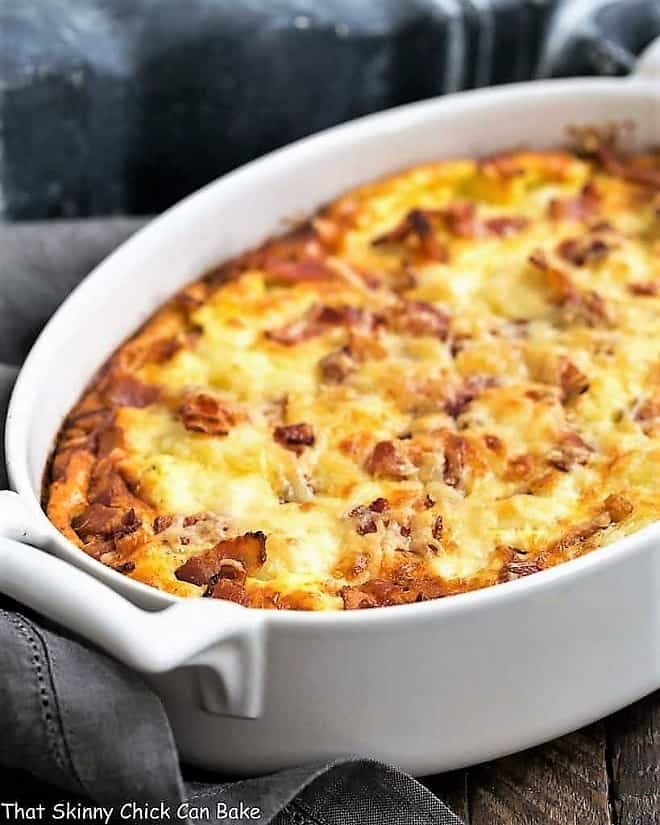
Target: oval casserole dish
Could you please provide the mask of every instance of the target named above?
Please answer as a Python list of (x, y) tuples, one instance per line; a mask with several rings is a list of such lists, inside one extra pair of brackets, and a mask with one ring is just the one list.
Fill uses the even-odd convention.
[[(643, 74), (627, 80), (578, 80), (542, 82), (453, 96), (370, 117), (297, 144), (220, 180), (170, 210), (114, 253), (72, 294), (43, 331), (18, 377), (7, 421), (7, 462), (13, 491), (0, 494), (0, 589), (82, 634), (113, 655), (145, 673), (164, 702), (183, 759), (215, 769), (250, 774), (355, 752), (385, 760), (418, 774), (458, 767), (532, 745), (591, 721), (660, 686), (658, 598), (660, 536), (657, 522), (562, 564), (491, 587), (415, 603), (353, 610), (252, 610), (225, 598), (181, 598), (102, 564), (55, 528), (41, 508), (41, 483), (56, 434), (104, 361), (187, 282), (285, 232), (284, 219), (307, 214), (364, 184), (440, 159), (492, 156), (521, 145), (534, 153), (564, 144), (568, 125), (630, 120), (635, 124), (632, 152), (646, 151), (660, 136), (660, 94), (652, 59)], [(645, 506), (608, 475), (592, 496), (603, 537), (626, 531)], [(418, 234), (397, 245), (376, 245), (374, 255), (416, 253)], [(610, 260), (607, 256), (598, 264), (561, 263), (574, 283)], [(375, 235), (391, 232), (408, 213), (407, 207), (372, 229)], [(476, 410), (504, 387), (492, 386), (467, 404)], [(411, 337), (412, 346), (444, 347), (450, 339)], [(230, 443), (232, 432), (217, 439), (183, 429), (202, 444)], [(553, 408), (559, 412), (582, 403), (592, 390), (586, 392)], [(359, 586), (341, 580), (331, 608), (344, 605), (344, 587)], [(519, 561), (504, 551), (493, 572)], [(643, 435), (634, 411), (629, 433), (641, 442)], [(259, 575), (246, 576), (246, 593), (261, 587)], [(443, 215), (430, 217), (439, 238), (444, 238)], [(314, 424), (301, 414), (271, 428), (305, 423)], [(177, 399), (171, 418), (180, 427), (183, 404)], [(561, 484), (574, 473), (548, 467)], [(355, 462), (362, 483), (372, 483), (363, 463)], [(448, 297), (417, 297), (440, 308)], [(297, 461), (297, 453), (275, 442), (282, 455)], [(493, 218), (516, 212), (498, 203)], [(321, 428), (302, 452), (317, 449)], [(646, 307), (648, 296), (631, 296), (635, 306)], [(451, 496), (462, 492), (454, 485), (439, 481)], [(368, 507), (380, 496), (348, 503)], [(567, 221), (565, 235), (584, 234)], [(591, 472), (589, 462), (577, 465), (575, 473)], [(545, 271), (527, 270), (532, 278), (546, 279)], [(209, 587), (183, 582), (201, 595)], [(538, 382), (557, 394), (557, 381)], [(490, 372), (481, 363), (465, 373)], [(259, 532), (256, 521), (239, 532)], [(378, 534), (353, 532), (357, 541)], [(345, 334), (345, 327), (332, 328), (329, 336)], [(588, 378), (588, 363), (574, 363)], [(377, 486), (405, 482), (375, 479)], [(150, 406), (120, 408), (146, 413)], [(515, 242), (518, 236), (483, 243)], [(563, 534), (559, 524), (548, 542)], [(442, 574), (443, 588), (455, 576)], [(514, 316), (505, 305), (499, 314)]]

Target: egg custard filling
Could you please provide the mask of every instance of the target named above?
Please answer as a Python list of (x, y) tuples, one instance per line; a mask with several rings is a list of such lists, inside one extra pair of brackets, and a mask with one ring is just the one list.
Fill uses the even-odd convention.
[(619, 157), (603, 142), (583, 151), (516, 152), (480, 160), (451, 160), (419, 166), (346, 193), (298, 228), (214, 269), (179, 292), (112, 356), (63, 423), (44, 484), (44, 503), (52, 523), (82, 551), (134, 579), (179, 596), (220, 598), (255, 607), (319, 610), (366, 608), (432, 599), (519, 578), (599, 548), (654, 522), (660, 515), (660, 153)]

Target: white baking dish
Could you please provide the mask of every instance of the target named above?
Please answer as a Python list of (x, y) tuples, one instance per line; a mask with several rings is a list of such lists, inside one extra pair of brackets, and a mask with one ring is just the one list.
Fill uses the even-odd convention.
[(8, 469), (13, 490), (0, 495), (0, 590), (67, 626), (146, 675), (163, 699), (183, 758), (193, 763), (237, 773), (254, 773), (349, 753), (369, 754), (419, 774), (459, 767), (529, 746), (583, 725), (660, 687), (660, 523), (578, 560), (512, 583), (428, 603), (331, 614), (259, 611), (211, 600), (181, 600), (124, 577), (88, 557), (59, 534), (40, 509), (40, 480), (58, 426), (100, 363), (170, 294), (208, 267), (247, 248), (282, 228), (283, 220), (306, 213), (350, 187), (408, 165), (447, 156), (485, 154), (517, 146), (550, 147), (563, 143), (569, 124), (633, 120), (639, 146), (660, 142), (660, 44), (648, 51), (632, 79), (545, 81), (456, 95), (371, 116), (295, 144), (219, 180), (169, 210), (104, 261), (66, 301), (44, 330), (22, 369), (11, 401), (6, 434)]

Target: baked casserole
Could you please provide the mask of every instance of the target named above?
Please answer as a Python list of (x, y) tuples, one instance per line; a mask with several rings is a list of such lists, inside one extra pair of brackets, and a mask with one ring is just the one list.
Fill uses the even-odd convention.
[(210, 271), (169, 300), (105, 365), (62, 425), (44, 484), (44, 505), (55, 526), (86, 553), (137, 580), (177, 595), (227, 599), (254, 607), (323, 610), (414, 603), (516, 579), (596, 549), (657, 520), (660, 513), (660, 153), (619, 157), (607, 141), (585, 134), (580, 151), (515, 152), (479, 160), (450, 160), (416, 167), (343, 195), (302, 226)]

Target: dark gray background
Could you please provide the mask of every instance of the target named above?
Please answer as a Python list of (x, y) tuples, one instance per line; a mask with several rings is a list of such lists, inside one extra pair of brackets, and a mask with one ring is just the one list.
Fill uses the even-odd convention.
[[(445, 0), (1, 0), (0, 5), (0, 157), (0, 210), (8, 220), (116, 214), (155, 214), (218, 175), (280, 145), (358, 115), (455, 90), (528, 79), (540, 70), (552, 74), (624, 73), (660, 25), (660, 0)], [(539, 45), (556, 12), (571, 17), (569, 28), (544, 58)]]

